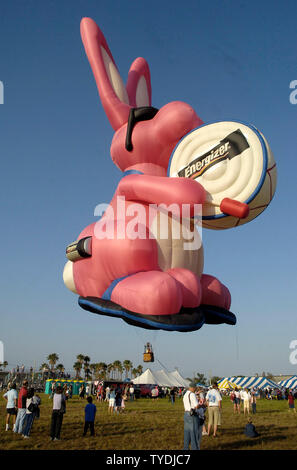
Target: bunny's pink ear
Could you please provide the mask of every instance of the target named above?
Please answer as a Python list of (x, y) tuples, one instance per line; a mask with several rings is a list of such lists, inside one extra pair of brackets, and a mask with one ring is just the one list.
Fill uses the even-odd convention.
[(129, 96), (129, 100), (130, 104), (134, 107), (138, 107), (151, 106), (151, 84), (149, 66), (144, 58), (138, 57), (132, 64), (129, 71), (127, 85), (127, 91)]
[(95, 22), (90, 18), (83, 18), (81, 21), (81, 35), (85, 50), (95, 78), (102, 104), (112, 127), (115, 131), (128, 121), (129, 113), (131, 108), (127, 91), (121, 78), (107, 43), (101, 31)]

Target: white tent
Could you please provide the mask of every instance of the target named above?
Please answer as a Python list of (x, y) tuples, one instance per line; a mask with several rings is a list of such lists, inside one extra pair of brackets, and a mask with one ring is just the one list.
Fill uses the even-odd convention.
[(163, 370), (153, 372), (148, 368), (139, 376), (132, 380), (135, 385), (140, 384), (148, 384), (161, 386), (172, 387), (188, 387), (188, 382), (179, 375), (178, 371), (170, 372), (166, 372)]
[(157, 379), (154, 375), (152, 371), (148, 368), (139, 376), (132, 380), (133, 383), (136, 384), (148, 384), (157, 385)]
[(190, 383), (190, 381), (186, 379), (183, 378), (178, 371), (179, 370), (176, 370), (170, 373), (170, 375), (174, 376), (178, 381), (179, 383), (184, 384), (181, 386), (185, 387), (188, 387)]

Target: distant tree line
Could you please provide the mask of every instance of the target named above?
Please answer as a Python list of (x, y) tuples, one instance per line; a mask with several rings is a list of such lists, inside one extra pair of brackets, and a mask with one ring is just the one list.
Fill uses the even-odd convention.
[[(141, 364), (134, 368), (132, 361), (127, 359), (122, 361), (116, 359), (114, 362), (107, 364), (103, 362), (91, 363), (91, 359), (89, 356), (82, 354), (77, 354), (75, 363), (73, 365), (73, 369), (75, 372), (75, 378), (78, 380), (84, 378), (87, 380), (91, 379), (104, 380), (121, 380), (138, 376), (143, 372), (143, 368)], [(57, 353), (50, 353), (47, 358), (47, 363), (41, 364), (40, 369), (44, 375), (46, 372), (57, 373), (62, 377), (65, 372), (65, 366), (61, 363), (56, 364), (59, 360), (59, 357)]]

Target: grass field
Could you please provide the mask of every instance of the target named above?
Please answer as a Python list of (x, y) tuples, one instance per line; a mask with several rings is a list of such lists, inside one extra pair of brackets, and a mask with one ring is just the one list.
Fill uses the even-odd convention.
[[(167, 399), (160, 399), (154, 402), (150, 399), (140, 399), (134, 402), (127, 402), (125, 413), (118, 415), (108, 415), (107, 404), (94, 401), (97, 407), (97, 414), (95, 427), (96, 437), (82, 436), (84, 417), (84, 408), (86, 401), (75, 397), (68, 401), (66, 414), (64, 417), (60, 441), (50, 442), (49, 435), (52, 402), (47, 395), (41, 394), (41, 415), (39, 420), (35, 420), (30, 438), (26, 440), (10, 431), (5, 432), (5, 411), (6, 401), (0, 396), (0, 450), (52, 450), (56, 449), (67, 450), (181, 450), (183, 446), (183, 405), (181, 399), (177, 399), (173, 406)], [(247, 419), (242, 415), (234, 415), (232, 405), (229, 398), (223, 398), (222, 424), (219, 429), (218, 438), (203, 436), (201, 450), (288, 450), (297, 449), (297, 414), (289, 413), (287, 401), (278, 401), (258, 400), (257, 407), (257, 413), (252, 420), (261, 436), (254, 439), (249, 439), (244, 436), (243, 432)]]

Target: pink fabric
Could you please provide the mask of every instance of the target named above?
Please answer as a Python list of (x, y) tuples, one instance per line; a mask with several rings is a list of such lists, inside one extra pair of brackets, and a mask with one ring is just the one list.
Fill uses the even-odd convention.
[(218, 279), (212, 276), (204, 273), (201, 277), (202, 294), (202, 298), (201, 303), (206, 304), (217, 306), (229, 309), (230, 308), (231, 298), (229, 291)]
[(205, 190), (200, 184), (193, 180), (185, 178), (167, 178), (155, 176), (139, 175), (128, 175), (122, 179), (118, 187), (118, 194), (124, 196), (127, 200), (155, 204), (166, 204), (167, 206), (175, 203), (179, 206), (180, 212), (182, 209), (182, 205), (187, 204), (191, 206), (191, 210), (190, 214), (193, 215), (194, 204), (202, 204), (205, 200)]
[[(182, 204), (189, 204), (193, 213), (194, 204), (202, 204), (205, 200), (205, 189), (194, 180), (182, 178), (167, 178), (166, 173), (171, 153), (178, 141), (189, 132), (203, 123), (190, 105), (177, 101), (167, 104), (160, 109), (153, 119), (136, 123), (132, 135), (133, 150), (129, 153), (125, 148), (128, 116), (130, 109), (136, 105), (136, 91), (140, 79), (145, 79), (149, 101), (151, 96), (150, 74), (148, 65), (143, 58), (137, 58), (131, 66), (126, 87), (130, 104), (121, 103), (110, 82), (103, 61), (101, 50), (102, 46), (114, 64), (114, 60), (102, 32), (92, 19), (84, 18), (81, 23), (81, 33), (86, 52), (95, 77), (101, 100), (109, 121), (116, 132), (111, 145), (111, 155), (114, 162), (122, 171), (134, 169), (143, 172), (145, 175), (130, 175), (123, 178), (120, 182), (110, 205), (114, 213), (107, 212), (100, 221), (90, 225), (81, 232), (78, 239), (88, 236), (92, 236), (92, 256), (73, 262), (74, 281), (78, 295), (101, 297), (115, 279), (126, 277), (115, 286), (111, 296), (112, 301), (131, 311), (150, 315), (165, 315), (178, 313), (182, 306), (194, 308), (202, 302), (215, 305), (230, 306), (230, 292), (213, 276), (203, 275), (201, 280), (192, 272), (183, 268), (172, 269), (167, 272), (161, 271), (158, 262), (158, 249), (156, 240), (149, 238), (149, 204), (176, 204), (181, 208)], [(147, 235), (145, 239), (118, 239), (116, 230), (113, 239), (98, 239), (98, 233), (111, 224), (119, 220), (126, 229), (134, 216), (123, 218), (123, 214), (117, 205), (117, 196), (125, 196), (124, 209), (125, 214), (134, 202), (140, 202), (146, 216), (146, 222), (138, 227)]]
[(162, 315), (175, 314), (179, 312), (181, 308), (183, 299), (181, 286), (175, 279), (168, 274), (161, 271), (149, 271), (151, 272), (138, 273), (121, 281), (114, 289), (112, 293), (111, 300), (132, 311), (149, 315)]
[(138, 122), (133, 130), (132, 139), (133, 150), (130, 152), (125, 149), (125, 144), (127, 125), (122, 126), (115, 134), (112, 141), (111, 150), (111, 156), (115, 164), (123, 171), (139, 163), (152, 163), (157, 164), (167, 170), (168, 165), (171, 154), (174, 148), (181, 138), (189, 132), (203, 123), (191, 106), (182, 102), (176, 101), (165, 105), (160, 109), (153, 119), (146, 121)]
[(202, 289), (199, 277), (190, 271), (186, 269), (180, 268), (175, 268), (167, 271), (167, 275), (168, 274), (173, 277), (179, 282), (182, 287), (182, 297), (183, 295), (182, 305), (187, 308), (194, 308), (200, 305), (202, 296)]
[(126, 86), (130, 104), (133, 108), (137, 106), (136, 101), (136, 94), (137, 86), (142, 76), (145, 79), (147, 86), (149, 101), (149, 106), (151, 106), (151, 93), (152, 93), (149, 67), (147, 63), (143, 58), (139, 57), (133, 62), (130, 68), (128, 76), (127, 85)]

